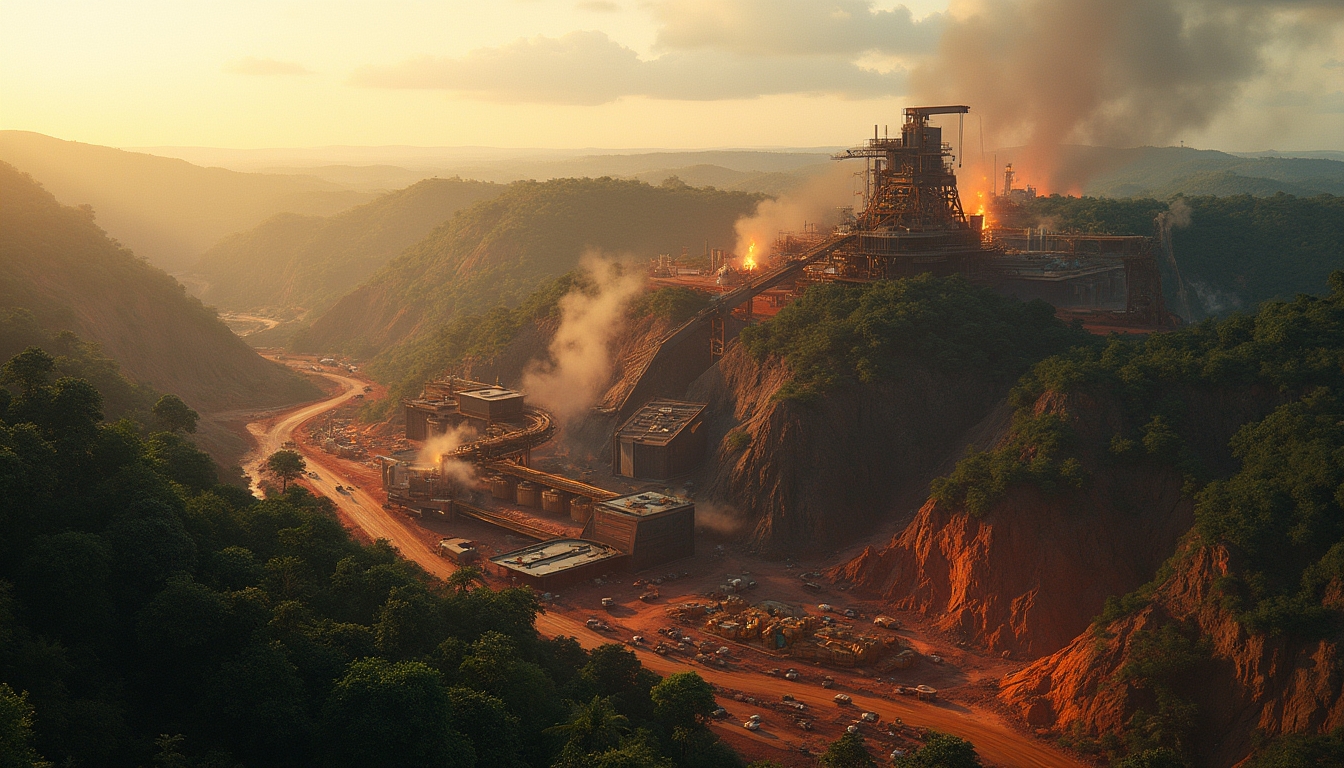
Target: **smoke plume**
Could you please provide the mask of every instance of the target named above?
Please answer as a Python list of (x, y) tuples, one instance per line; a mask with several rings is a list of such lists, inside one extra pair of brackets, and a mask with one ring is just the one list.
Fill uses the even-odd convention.
[(706, 500), (696, 502), (695, 519), (696, 525), (723, 536), (735, 536), (743, 530), (747, 522), (742, 514), (732, 505)]
[(444, 454), (450, 453), (465, 444), (474, 440), (479, 436), (476, 430), (468, 424), (462, 424), (441, 435), (435, 436), (427, 440), (417, 455), (415, 464), (419, 466), (432, 466), (439, 465), (443, 476), (464, 484), (472, 483), (476, 480), (474, 467), (469, 463), (454, 459), (443, 459)]
[(861, 191), (862, 184), (856, 182), (855, 171), (862, 171), (862, 164), (853, 162), (837, 163), (832, 164), (797, 188), (784, 193), (775, 199), (763, 201), (751, 217), (739, 219), (735, 226), (737, 238), (735, 254), (743, 258), (754, 241), (757, 255), (766, 254), (780, 230), (801, 230), (805, 223), (816, 223), (823, 232), (840, 221), (839, 208), (862, 204), (854, 198), (857, 191)]
[(636, 266), (590, 252), (582, 258), (581, 267), (586, 274), (585, 285), (576, 288), (560, 300), (561, 322), (549, 346), (547, 359), (531, 362), (524, 373), (523, 386), (529, 398), (554, 414), (561, 424), (566, 424), (581, 416), (598, 402), (608, 385), (613, 372), (612, 343), (618, 332), (628, 303), (644, 287), (645, 277)]
[(1306, 15), (1322, 2), (1251, 3), (1222, 0), (967, 0), (954, 4), (936, 57), (912, 72), (911, 81), (916, 101), (967, 104), (982, 116), (988, 146), (1024, 146), (1013, 162), (1046, 192), (1078, 191), (1089, 174), (1099, 171), (1064, 155), (1061, 148), (1071, 143), (1123, 147), (1172, 144), (1185, 131), (1204, 128), (1230, 105), (1248, 82), (1265, 68), (1264, 51), (1275, 40), (1294, 38), (1284, 14)]

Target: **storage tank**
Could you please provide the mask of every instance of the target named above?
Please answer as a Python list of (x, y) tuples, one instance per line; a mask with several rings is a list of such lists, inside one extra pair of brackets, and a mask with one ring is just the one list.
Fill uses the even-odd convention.
[(508, 476), (500, 475), (495, 475), (490, 478), (490, 485), (492, 497), (499, 500), (513, 502), (515, 498), (515, 491), (514, 480)]
[(571, 499), (569, 506), (571, 519), (576, 522), (586, 524), (592, 515), (592, 500), (586, 497), (579, 496)]
[(522, 481), (517, 484), (516, 489), (516, 495), (517, 503), (521, 506), (532, 508), (536, 508), (540, 506), (539, 489), (536, 485), (528, 481)]
[(544, 512), (558, 514), (563, 514), (567, 511), (566, 504), (566, 494), (561, 491), (553, 489), (546, 489), (541, 492), (541, 505)]

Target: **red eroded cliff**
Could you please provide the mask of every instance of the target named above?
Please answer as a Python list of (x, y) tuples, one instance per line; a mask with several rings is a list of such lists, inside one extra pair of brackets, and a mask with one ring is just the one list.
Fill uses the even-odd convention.
[[(1170, 576), (1159, 586), (1150, 602), (1133, 613), (1078, 635), (1068, 646), (1005, 679), (1000, 697), (1035, 728), (1094, 736), (1123, 732), (1136, 712), (1152, 706), (1152, 688), (1121, 673), (1134, 659), (1142, 638), (1172, 624), (1206, 639), (1211, 658), (1183, 680), (1178, 694), (1196, 706), (1191, 751), (1210, 766), (1232, 766), (1250, 754), (1257, 732), (1266, 736), (1302, 732), (1327, 732), (1344, 724), (1344, 658), (1336, 641), (1300, 640), (1249, 632), (1219, 600), (1214, 584), (1231, 570), (1228, 551), (1219, 546), (1194, 546), (1183, 553)], [(1331, 588), (1334, 600), (1344, 601), (1344, 588), (1335, 583)]]

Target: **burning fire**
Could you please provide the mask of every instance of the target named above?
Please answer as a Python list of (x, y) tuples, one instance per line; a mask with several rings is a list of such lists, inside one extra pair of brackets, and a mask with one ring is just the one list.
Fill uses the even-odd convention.
[(743, 262), (743, 269), (746, 271), (753, 271), (756, 266), (756, 261), (754, 255), (756, 245), (754, 240), (750, 245)]

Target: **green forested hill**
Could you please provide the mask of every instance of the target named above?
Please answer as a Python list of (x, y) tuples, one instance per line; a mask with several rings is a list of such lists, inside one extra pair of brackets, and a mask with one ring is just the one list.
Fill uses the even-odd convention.
[[(1178, 265), (1188, 285), (1195, 318), (1248, 308), (1268, 299), (1285, 299), (1319, 290), (1332, 270), (1344, 265), (1344, 197), (1321, 195), (1305, 198), (1280, 193), (1272, 196), (1188, 197), (1181, 199), (1190, 212), (1190, 224), (1173, 230), (1173, 244)], [(1169, 209), (1168, 202), (1144, 198), (1124, 199), (1051, 197), (1034, 199), (1020, 213), (1022, 224), (1043, 220), (1053, 230), (1152, 235), (1154, 216)], [(1174, 281), (1169, 273), (1163, 276), (1169, 302), (1174, 299)]]
[(280, 366), (260, 358), (170, 276), (109, 239), (95, 223), (92, 209), (63, 207), (28, 175), (0, 162), (0, 310), (26, 309), (47, 332), (67, 330), (99, 345), (134, 381), (177, 394), (200, 411), (214, 411), (243, 406), (275, 405), (316, 396), (316, 390)]
[(227, 235), (251, 227), (277, 213), (286, 211), (311, 215), (327, 215), (372, 199), (373, 195), (309, 176), (235, 172), (221, 168), (206, 168), (180, 160), (60, 139), (25, 131), (0, 131), (0, 162), (6, 162), (39, 179), (64, 205), (92, 205), (98, 212), (103, 226), (116, 238), (156, 265), (173, 272), (189, 267), (201, 253)]
[(705, 725), (716, 704), (711, 686), (690, 671), (659, 679), (619, 644), (584, 651), (573, 638), (542, 639), (532, 626), (540, 605), (531, 589), (486, 589), (466, 570), (449, 586), (433, 580), (382, 542), (364, 547), (349, 539), (329, 501), (299, 489), (261, 501), (238, 489), (216, 485), (208, 462), (170, 431), (142, 437), (133, 422), (104, 423), (99, 392), (79, 378), (54, 379), (53, 360), (40, 350), (25, 350), (0, 368), (0, 763), (9, 768), (59, 765), (206, 768), (265, 766), (497, 768), (615, 766), (734, 768), (742, 763)]
[(294, 340), (300, 350), (325, 351), (342, 350), (366, 356), (388, 355), (397, 344), (434, 332), (458, 317), (502, 306), (515, 306), (545, 282), (573, 269), (587, 250), (647, 259), (662, 253), (678, 253), (686, 246), (699, 253), (708, 241), (712, 247), (732, 247), (736, 219), (753, 211), (761, 197), (751, 194), (692, 188), (677, 184), (651, 186), (640, 182), (602, 178), (513, 183), (502, 195), (462, 212), (390, 263), (332, 307)]
[(205, 253), (192, 271), (204, 286), (199, 295), (206, 302), (225, 309), (250, 310), (266, 308), (323, 310), (407, 247), (417, 242), (459, 210), (502, 193), (503, 186), (459, 179), (429, 179), (328, 218), (280, 213), (249, 231), (230, 235)]

